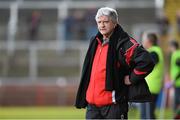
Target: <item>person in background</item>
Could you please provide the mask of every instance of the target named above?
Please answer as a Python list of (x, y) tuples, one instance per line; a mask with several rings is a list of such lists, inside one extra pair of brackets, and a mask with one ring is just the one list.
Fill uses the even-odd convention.
[[(113, 9), (108, 7), (103, 7), (98, 10), (95, 19), (97, 23), (97, 27), (99, 32), (91, 38), (91, 40), (84, 62), (82, 71), (81, 80), (77, 94), (75, 106), (78, 108), (87, 108), (86, 115), (86, 119), (127, 119), (128, 117), (127, 112), (128, 114), (128, 85), (135, 84), (142, 81), (152, 70), (154, 66), (154, 64), (150, 56), (149, 52), (148, 52), (138, 44), (136, 40), (129, 36), (121, 27), (118, 22), (118, 16), (117, 11)], [(126, 69), (123, 64), (120, 63), (120, 59), (124, 59), (125, 57), (126, 63), (133, 69), (128, 76)], [(122, 57), (119, 57), (123, 50), (126, 54)], [(86, 27), (85, 25), (81, 27)]]
[(73, 13), (70, 12), (68, 16), (65, 18), (63, 22), (64, 22), (65, 30), (64, 34), (66, 35), (64, 35), (65, 37), (64, 36), (65, 40), (71, 40), (76, 39), (75, 36), (75, 32), (74, 34), (75, 29), (74, 24), (75, 26), (76, 21)]
[(141, 114), (141, 119), (154, 119), (156, 118), (155, 115), (156, 102), (157, 102), (158, 95), (160, 92), (163, 84), (162, 79), (163, 81), (163, 73), (164, 65), (163, 54), (161, 49), (158, 45), (158, 38), (156, 34), (154, 33), (144, 33), (142, 38), (142, 42), (143, 46), (144, 47), (149, 51), (153, 60), (154, 60), (155, 66), (152, 72), (145, 78), (147, 82), (149, 88), (152, 95), (152, 102), (148, 103), (143, 103), (140, 105), (141, 109), (140, 108)]
[(86, 19), (86, 25), (87, 23), (86, 27), (87, 25), (86, 30), (86, 39), (89, 40), (91, 38), (92, 34), (96, 34), (97, 32), (96, 21), (95, 23), (94, 18), (96, 13), (96, 9), (88, 9), (86, 13), (85, 19), (86, 17), (85, 21)]
[(174, 102), (174, 110), (176, 111), (178, 106), (180, 106), (180, 52), (179, 45), (177, 41), (171, 41), (170, 44), (170, 50), (172, 54), (171, 56), (170, 69), (170, 74), (172, 81), (173, 79), (173, 84), (175, 89)]
[(41, 19), (41, 15), (39, 11), (33, 11), (31, 15), (28, 19), (29, 33), (29, 38), (32, 42), (33, 41), (37, 40), (39, 30)]
[(85, 11), (79, 10), (75, 11), (74, 12), (74, 16), (76, 23), (75, 21), (73, 27), (74, 31), (73, 30), (74, 34), (74, 38), (72, 39), (79, 40), (85, 40), (86, 38), (86, 25), (87, 27), (85, 20), (85, 16), (84, 18), (85, 14)]

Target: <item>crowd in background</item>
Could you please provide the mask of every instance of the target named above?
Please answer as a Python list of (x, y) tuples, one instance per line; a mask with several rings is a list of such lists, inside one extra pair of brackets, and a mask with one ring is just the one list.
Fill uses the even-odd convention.
[[(69, 11), (68, 16), (64, 19), (63, 20), (63, 24), (65, 29), (64, 32), (64, 39), (67, 40), (89, 40), (92, 34), (96, 34), (97, 33), (97, 29), (95, 19), (94, 19), (95, 17), (96, 9), (89, 9), (85, 10), (75, 10)], [(37, 39), (39, 32), (40, 27), (43, 20), (42, 15), (41, 17), (41, 12), (37, 10), (33, 10), (31, 14), (27, 19), (28, 33), (28, 39), (31, 40), (37, 40)], [(155, 24), (157, 25), (159, 33), (160, 36), (166, 35), (170, 32), (172, 27), (170, 22), (166, 15), (164, 14), (162, 14), (158, 16)], [(180, 35), (180, 11), (177, 11), (176, 18), (177, 27), (177, 31)]]
[(91, 35), (96, 34), (97, 30), (95, 20), (95, 16), (96, 10), (92, 9), (90, 9), (86, 11), (75, 11), (71, 13), (70, 14), (64, 21), (65, 29), (65, 39), (68, 40), (85, 40), (89, 39)]

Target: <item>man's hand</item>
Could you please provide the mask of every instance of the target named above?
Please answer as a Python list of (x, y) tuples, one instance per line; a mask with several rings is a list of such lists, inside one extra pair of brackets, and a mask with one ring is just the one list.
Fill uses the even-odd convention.
[(124, 77), (124, 83), (127, 85), (131, 85), (130, 78), (129, 80), (129, 75), (128, 75)]

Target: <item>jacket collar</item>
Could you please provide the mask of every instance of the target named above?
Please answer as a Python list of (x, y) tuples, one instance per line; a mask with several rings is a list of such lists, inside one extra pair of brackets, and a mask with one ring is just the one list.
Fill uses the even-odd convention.
[[(116, 43), (118, 43), (117, 47), (121, 46), (123, 43), (129, 39), (127, 36), (127, 33), (123, 31), (125, 30), (121, 29), (123, 28), (118, 24), (117, 24), (111, 36), (110, 35), (109, 41), (117, 39), (115, 40), (119, 41)], [(95, 37), (98, 42), (98, 43), (102, 44), (103, 42), (103, 35), (99, 32), (98, 32)], [(126, 33), (126, 34), (123, 34), (125, 33)]]

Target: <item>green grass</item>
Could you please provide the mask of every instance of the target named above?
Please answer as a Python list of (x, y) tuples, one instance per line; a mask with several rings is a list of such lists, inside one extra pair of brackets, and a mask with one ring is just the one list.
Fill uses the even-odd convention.
[(1, 107), (0, 110), (0, 119), (4, 118), (5, 119), (10, 119), (14, 118), (19, 119), (51, 119), (56, 119), (60, 118), (64, 119), (68, 118), (67, 119), (75, 118), (77, 119), (84, 118), (84, 116), (85, 110), (79, 110), (73, 107)]
[[(81, 119), (85, 118), (85, 109), (77, 109), (73, 107), (0, 107), (0, 120), (3, 119), (34, 119), (32, 120), (37, 119)], [(133, 108), (131, 108), (129, 112), (129, 119), (138, 119), (139, 117), (139, 112), (137, 109)], [(173, 114), (171, 110), (170, 109), (166, 109), (168, 110), (165, 110), (165, 118), (168, 119), (172, 119)], [(159, 117), (159, 110), (157, 110), (156, 112), (158, 119)]]

